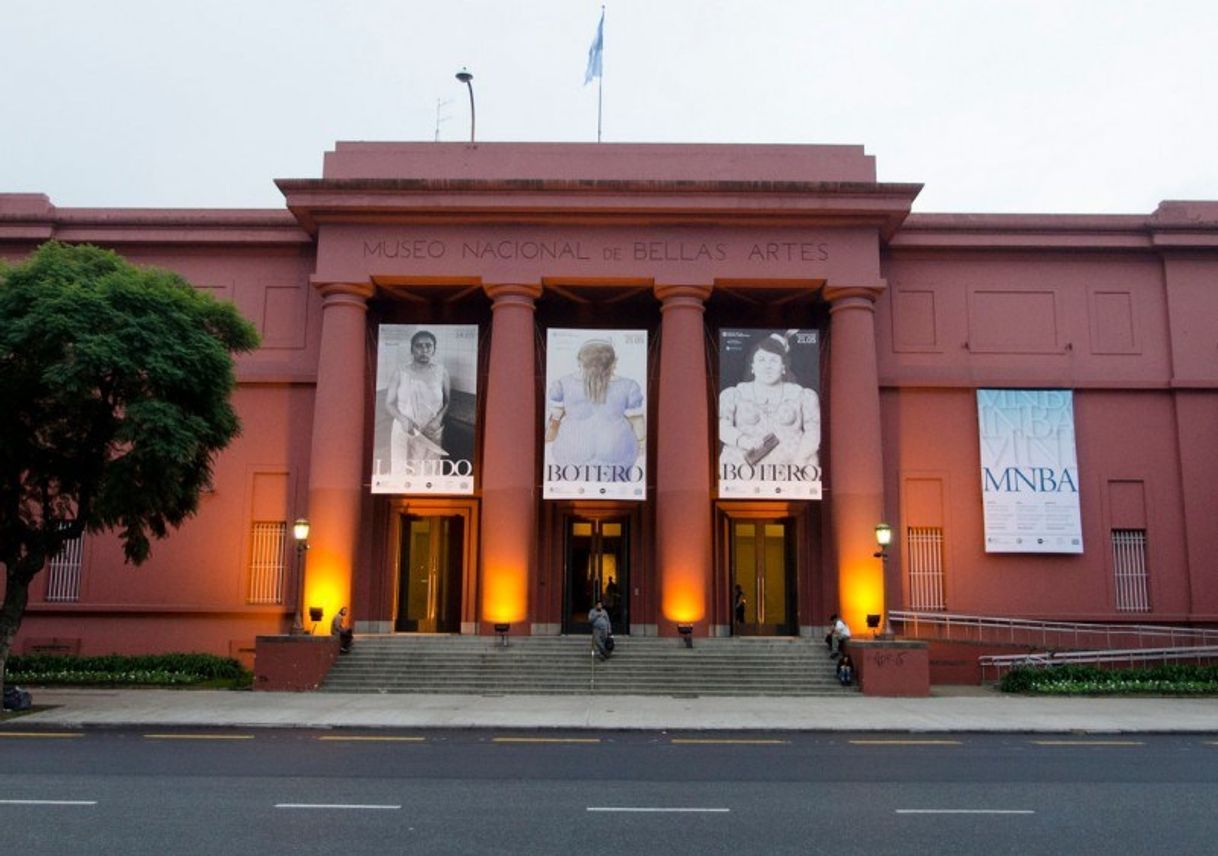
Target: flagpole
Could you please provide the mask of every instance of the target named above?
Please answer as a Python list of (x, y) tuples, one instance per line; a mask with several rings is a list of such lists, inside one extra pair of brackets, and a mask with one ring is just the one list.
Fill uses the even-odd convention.
[(602, 108), (603, 86), (603, 25), (605, 14), (605, 5), (602, 3), (601, 12), (601, 19), (599, 33), (601, 41), (601, 54), (598, 78), (598, 114), (597, 139), (598, 145), (602, 140)]

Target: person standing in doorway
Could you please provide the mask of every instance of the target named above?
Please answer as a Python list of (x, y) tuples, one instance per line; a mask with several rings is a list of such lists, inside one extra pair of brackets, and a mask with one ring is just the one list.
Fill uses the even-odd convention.
[(737, 629), (740, 630), (745, 622), (745, 616), (747, 603), (744, 591), (740, 585), (736, 584), (734, 588), (733, 603), (734, 617)]

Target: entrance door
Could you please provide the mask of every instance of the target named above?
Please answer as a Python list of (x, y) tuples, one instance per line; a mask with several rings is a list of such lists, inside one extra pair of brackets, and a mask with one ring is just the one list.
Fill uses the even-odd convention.
[(597, 599), (601, 599), (610, 617), (614, 634), (627, 634), (629, 629), (628, 603), (629, 577), (629, 517), (590, 518), (571, 516), (565, 521), (565, 600), (563, 618), (563, 632), (569, 634), (591, 632), (586, 616)]
[[(797, 618), (795, 606), (794, 553), (792, 547), (793, 519), (785, 518), (766, 520), (731, 520), (729, 524), (731, 535), (730, 547), (733, 614), (733, 632), (738, 635), (793, 635), (797, 633)], [(736, 621), (734, 604), (736, 585), (742, 590), (745, 600), (743, 622)]]
[(461, 585), (463, 561), (464, 517), (456, 515), (432, 516), (402, 515), (399, 558), (399, 588), (395, 627), (396, 631), (452, 633), (460, 632)]

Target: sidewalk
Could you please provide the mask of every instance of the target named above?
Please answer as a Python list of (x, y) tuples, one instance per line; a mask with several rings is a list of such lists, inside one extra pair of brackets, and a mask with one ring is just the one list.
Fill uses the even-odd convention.
[(172, 690), (34, 689), (34, 704), (53, 708), (0, 723), (0, 731), (36, 726), (62, 727), (105, 726), (449, 729), (474, 728), (510, 729), (843, 731), (848, 732), (1033, 732), (1156, 733), (1218, 732), (1218, 698), (1049, 698), (1010, 696), (980, 687), (938, 687), (930, 698), (819, 697), (805, 698), (743, 697), (571, 696), (290, 693)]

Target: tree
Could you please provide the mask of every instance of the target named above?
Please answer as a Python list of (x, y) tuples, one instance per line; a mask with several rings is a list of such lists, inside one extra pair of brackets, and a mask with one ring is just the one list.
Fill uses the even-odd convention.
[(196, 511), (200, 490), (210, 483), (214, 458), (241, 430), (230, 400), (235, 385), (233, 354), (256, 349), (258, 334), (231, 304), (218, 302), (170, 271), (132, 266), (115, 253), (92, 246), (48, 242), (17, 267), (0, 267), (0, 561), (6, 572), (0, 619), (0, 685), (11, 644), (25, 614), (30, 582), (64, 544), (86, 532), (118, 530), (127, 560), (137, 565), (149, 557), (152, 538), (161, 538)]

